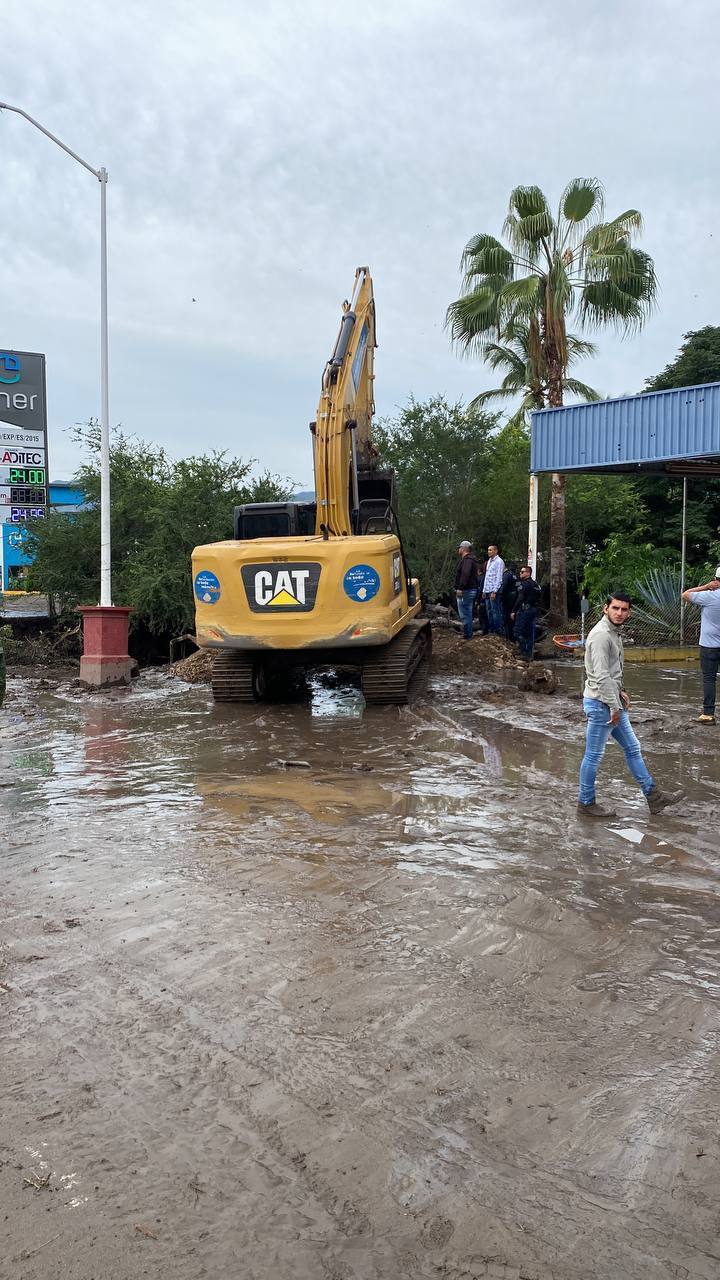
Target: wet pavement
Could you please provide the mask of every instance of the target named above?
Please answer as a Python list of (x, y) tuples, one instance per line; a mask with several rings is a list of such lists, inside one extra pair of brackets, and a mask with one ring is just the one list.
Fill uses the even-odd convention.
[(344, 1280), (484, 1276), (510, 1280), (718, 1278), (720, 901), (718, 897), (720, 782), (717, 730), (697, 730), (698, 671), (630, 669), (634, 721), (656, 781), (688, 793), (679, 809), (651, 819), (613, 744), (602, 763), (602, 791), (620, 815), (608, 828), (579, 823), (573, 810), (582, 736), (578, 673), (562, 672), (564, 692), (548, 698), (464, 678), (434, 677), (427, 693), (408, 709), (365, 709), (356, 689), (316, 687), (311, 702), (253, 708), (213, 707), (208, 689), (149, 672), (129, 690), (88, 696), (66, 682), (11, 681), (0, 719), (0, 800), (3, 884), (0, 965), (0, 1084), (5, 1112), (0, 1141), (0, 1257), (18, 1280), (236, 1277), (251, 1280)]

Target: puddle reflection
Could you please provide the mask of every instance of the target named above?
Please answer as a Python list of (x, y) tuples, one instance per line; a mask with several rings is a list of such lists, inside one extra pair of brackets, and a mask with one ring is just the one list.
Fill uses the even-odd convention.
[[(0, 713), (1, 805), (16, 848), (57, 850), (64, 844), (91, 855), (94, 842), (113, 830), (119, 855), (146, 861), (158, 872), (186, 863), (194, 875), (212, 876), (231, 866), (280, 866), (291, 880), (293, 861), (330, 881), (313, 881), (318, 892), (340, 881), (355, 891), (364, 874), (402, 874), (413, 883), (439, 876), (460, 895), (498, 894), (522, 901), (529, 929), (538, 930), (544, 911), (556, 912), (558, 902), (593, 929), (625, 929), (642, 920), (670, 947), (678, 910), (688, 919), (687, 972), (697, 976), (713, 962), (719, 938), (716, 831), (701, 805), (720, 794), (719, 760), (711, 754), (693, 755), (691, 738), (676, 754), (653, 753), (652, 727), (670, 704), (680, 714), (696, 691), (697, 676), (663, 670), (636, 672), (640, 726), (645, 715), (650, 757), (690, 791), (690, 810), (650, 821), (642, 800), (624, 778), (622, 759), (608, 751), (603, 780), (625, 815), (607, 828), (589, 830), (575, 819), (575, 783), (582, 746), (582, 719), (579, 699), (487, 694), (476, 685), (447, 678), (434, 681), (428, 693), (408, 707), (366, 710), (358, 684), (321, 676), (293, 705), (214, 706), (208, 688), (184, 686), (161, 672), (147, 674), (131, 690), (89, 697), (69, 684), (42, 691), (29, 683)], [(563, 676), (574, 691), (574, 672)]]

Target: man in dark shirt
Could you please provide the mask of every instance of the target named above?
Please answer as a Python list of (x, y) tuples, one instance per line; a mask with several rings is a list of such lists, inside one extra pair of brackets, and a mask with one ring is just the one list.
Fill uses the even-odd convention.
[(532, 661), (535, 639), (537, 606), (541, 596), (541, 590), (532, 576), (531, 570), (527, 565), (520, 568), (520, 574), (512, 617), (514, 621), (514, 636), (519, 645), (521, 657), (527, 661)]
[(458, 547), (458, 553), (460, 557), (455, 579), (455, 588), (458, 612), (463, 624), (463, 640), (471, 640), (473, 632), (473, 612), (478, 590), (478, 563), (472, 552), (472, 544), (465, 539)]

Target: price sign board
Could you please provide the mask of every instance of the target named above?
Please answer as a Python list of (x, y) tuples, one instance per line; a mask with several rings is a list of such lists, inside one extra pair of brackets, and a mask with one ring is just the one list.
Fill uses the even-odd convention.
[(0, 451), (0, 467), (9, 467), (46, 466), (46, 448), (5, 448)]
[(26, 521), (46, 518), (48, 497), (46, 383), (44, 354), (20, 351), (0, 346), (0, 526), (2, 553), (0, 589), (8, 585), (10, 566), (25, 563), (21, 555), (22, 526)]
[(37, 466), (0, 466), (0, 484), (4, 488), (9, 485), (47, 485), (47, 472), (44, 464)]
[(0, 487), (0, 507), (12, 505), (47, 505), (47, 489), (43, 487), (26, 486)]
[(46, 435), (45, 358), (43, 354), (18, 351), (0, 347), (0, 423), (18, 427), (25, 431), (35, 431)]
[(9, 426), (0, 420), (0, 452), (4, 453), (6, 449), (44, 449), (46, 445), (45, 431), (26, 430)]
[(20, 524), (30, 520), (47, 518), (47, 509), (45, 505), (33, 506), (29, 504), (8, 504), (0, 506), (0, 523)]

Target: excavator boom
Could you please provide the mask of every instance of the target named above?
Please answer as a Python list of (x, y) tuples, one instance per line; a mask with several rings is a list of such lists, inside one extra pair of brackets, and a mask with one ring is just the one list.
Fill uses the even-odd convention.
[(193, 577), (196, 600), (196, 634), (199, 645), (217, 650), (213, 665), (213, 694), (217, 701), (254, 701), (265, 696), (267, 688), (281, 689), (291, 669), (340, 664), (359, 667), (367, 703), (406, 702), (413, 673), (429, 654), (431, 639), (429, 622), (421, 617), (420, 585), (409, 575), (393, 505), (394, 474), (379, 467), (371, 438), (376, 331), (372, 280), (367, 267), (356, 270), (352, 299), (344, 303), (338, 337), (324, 371), (313, 436), (316, 501), (249, 504), (235, 509), (235, 539), (194, 548)]
[(347, 537), (352, 531), (352, 511), (359, 507), (359, 474), (368, 470), (372, 465), (371, 425), (373, 412), (374, 352), (376, 345), (375, 312), (372, 281), (367, 266), (357, 269), (351, 302), (343, 303), (343, 313), (335, 347), (323, 373), (321, 393), (314, 430), (315, 448), (314, 452), (317, 511), (316, 516), (316, 533)]

